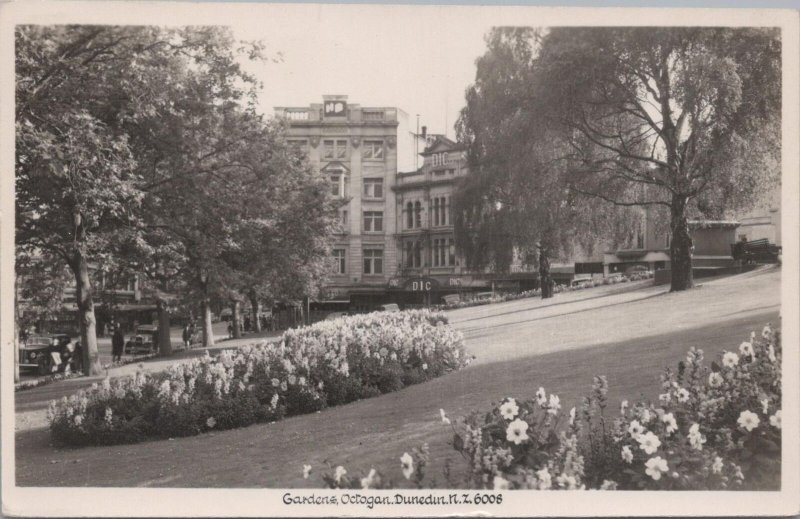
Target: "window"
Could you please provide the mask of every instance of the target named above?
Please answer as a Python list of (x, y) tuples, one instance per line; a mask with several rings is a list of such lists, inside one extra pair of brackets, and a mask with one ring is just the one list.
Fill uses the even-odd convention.
[(383, 198), (383, 178), (368, 178), (363, 180), (363, 196), (366, 198)]
[(443, 238), (441, 239), (434, 239), (433, 251), (433, 255), (432, 262), (434, 267), (442, 267), (448, 265), (448, 240)]
[(335, 267), (334, 272), (337, 274), (346, 274), (346, 264), (345, 255), (346, 251), (343, 249), (333, 249), (333, 256), (335, 263)]
[(363, 143), (362, 154), (362, 158), (366, 160), (384, 160), (384, 154), (383, 141), (365, 140)]
[(450, 239), (448, 240), (449, 250), (448, 265), (450, 266), (454, 266), (455, 264), (455, 243), (454, 239)]
[(382, 232), (383, 230), (382, 222), (383, 222), (383, 211), (366, 211), (363, 213), (364, 219), (363, 231), (368, 232)]
[(418, 200), (414, 205), (414, 209), (415, 217), (414, 219), (415, 223), (415, 227), (420, 228), (422, 227), (422, 213), (421, 215), (422, 208), (421, 204)]
[(342, 183), (342, 179), (341, 175), (331, 175), (330, 179), (331, 183), (331, 194), (335, 197), (342, 197), (343, 195)]
[(413, 243), (409, 241), (405, 243), (405, 267), (413, 267)]
[(382, 266), (383, 258), (383, 250), (379, 249), (364, 249), (363, 254), (364, 269), (363, 274), (382, 274), (383, 272)]
[(412, 202), (408, 202), (406, 205), (406, 228), (409, 229), (413, 228), (414, 224), (414, 210)]
[(433, 251), (432, 266), (436, 267), (440, 266), (439, 258), (440, 254), (440, 239), (433, 239)]
[(438, 226), (440, 225), (439, 216), (439, 198), (434, 198), (433, 202), (434, 226)]
[(347, 156), (347, 140), (324, 140), (323, 160), (336, 160), (345, 159)]
[(413, 265), (415, 267), (422, 267), (422, 245), (420, 241), (416, 241), (414, 246)]
[(308, 141), (305, 139), (288, 139), (287, 142), (288, 145), (293, 151), (305, 153), (307, 151)]

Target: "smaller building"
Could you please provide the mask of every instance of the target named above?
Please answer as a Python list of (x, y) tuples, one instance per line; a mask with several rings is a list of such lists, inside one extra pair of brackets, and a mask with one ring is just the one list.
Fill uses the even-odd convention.
[[(604, 277), (614, 273), (625, 273), (634, 268), (646, 268), (651, 271), (670, 270), (670, 237), (668, 232), (659, 231), (650, 209), (642, 209), (642, 218), (632, 241), (614, 251), (604, 252), (602, 264)], [(720, 270), (734, 266), (735, 262), (731, 247), (736, 241), (736, 231), (740, 224), (736, 221), (720, 220), (689, 220), (689, 226), (694, 248), (693, 253), (693, 268), (696, 276), (710, 275)]]

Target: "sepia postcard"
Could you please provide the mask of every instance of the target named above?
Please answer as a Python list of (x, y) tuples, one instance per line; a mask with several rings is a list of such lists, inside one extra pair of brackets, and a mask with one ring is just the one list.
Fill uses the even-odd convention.
[(800, 181), (800, 16), (789, 9), (580, 8), (516, 6), (44, 1), (0, 4), (0, 333), (2, 377), (2, 514), (21, 517), (608, 516), (775, 516), (800, 514), (798, 265)]

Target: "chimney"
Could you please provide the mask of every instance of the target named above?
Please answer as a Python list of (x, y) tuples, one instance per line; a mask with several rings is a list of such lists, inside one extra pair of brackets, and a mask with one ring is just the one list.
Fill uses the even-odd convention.
[(422, 126), (421, 129), (421, 134), (423, 139), (425, 139), (427, 134), (427, 128), (426, 126)]

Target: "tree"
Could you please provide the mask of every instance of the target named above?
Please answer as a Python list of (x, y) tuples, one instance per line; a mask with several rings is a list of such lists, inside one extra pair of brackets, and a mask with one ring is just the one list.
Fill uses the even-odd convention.
[(515, 256), (521, 256), (525, 262), (538, 265), (543, 298), (551, 297), (553, 292), (550, 264), (555, 259), (568, 259), (578, 244), (589, 244), (588, 236), (600, 234), (613, 240), (614, 223), (619, 221), (619, 212), (592, 201), (581, 200), (567, 188), (567, 163), (561, 158), (570, 151), (568, 144), (557, 131), (543, 124), (543, 111), (539, 96), (530, 86), (536, 74), (539, 33), (530, 28), (494, 28), (487, 36), (487, 52), (478, 59), (475, 84), (467, 90), (466, 102), (457, 124), (459, 140), (467, 144), (470, 173), (458, 188), (455, 197), (457, 238), (471, 268), (507, 271)]
[[(201, 98), (209, 105), (249, 101), (238, 85), (240, 79), (252, 80), (240, 71), (230, 33), (223, 29), (204, 27), (179, 28), (91, 26), (18, 26), (16, 33), (16, 160), (17, 242), (18, 253), (36, 254), (67, 264), (76, 280), (85, 371), (92, 374), (98, 370), (93, 294), (89, 271), (112, 258), (121, 245), (142, 239), (142, 203), (148, 190), (162, 182), (160, 166), (169, 167), (148, 131), (158, 127), (157, 120), (165, 121), (167, 115), (178, 115), (175, 102), (186, 98), (182, 81), (190, 70), (210, 95)], [(251, 57), (258, 56), (259, 47), (248, 48)]]
[(530, 87), (538, 93), (548, 126), (559, 127), (572, 148), (568, 156), (570, 175), (568, 182), (570, 190), (622, 206), (652, 205), (667, 208), (670, 214), (672, 291), (682, 290), (692, 287), (692, 244), (687, 220), (692, 216), (717, 217), (747, 206), (773, 186), (779, 176), (781, 91), (781, 48), (778, 30), (753, 28), (563, 28), (553, 29), (544, 37)]

